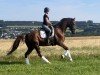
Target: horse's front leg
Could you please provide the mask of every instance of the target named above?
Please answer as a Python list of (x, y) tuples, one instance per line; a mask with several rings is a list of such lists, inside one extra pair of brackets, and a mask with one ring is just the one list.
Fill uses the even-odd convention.
[(63, 56), (62, 54), (62, 57), (65, 58), (65, 56), (68, 56), (71, 62), (72, 61), (73, 61), (71, 56), (69, 48), (62, 42), (60, 42), (57, 44), (65, 49)]

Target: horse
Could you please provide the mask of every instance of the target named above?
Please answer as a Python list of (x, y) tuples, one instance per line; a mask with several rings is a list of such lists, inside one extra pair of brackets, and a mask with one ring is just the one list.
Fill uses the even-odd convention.
[(72, 34), (75, 34), (75, 18), (64, 18), (59, 21), (61, 22), (56, 23), (58, 24), (53, 25), (54, 29), (54, 33), (53, 40), (52, 39), (53, 45), (52, 43), (49, 45), (48, 45), (44, 39), (45, 38), (41, 38), (40, 34), (40, 30), (34, 30), (29, 33), (28, 33), (24, 35), (20, 34), (19, 37), (18, 35), (14, 42), (11, 49), (7, 54), (8, 55), (9, 55), (15, 51), (19, 45), (20, 42), (23, 41), (24, 41), (28, 49), (25, 54), (25, 60), (26, 64), (30, 64), (28, 56), (29, 56), (29, 55), (33, 50), (34, 49), (35, 49), (39, 57), (47, 63), (51, 63), (46, 57), (42, 55), (40, 50), (40, 46), (51, 46), (52, 45), (53, 46), (57, 45), (63, 48), (65, 49), (63, 50), (65, 50), (63, 55), (61, 56), (64, 58), (68, 56), (68, 59), (69, 57), (70, 61), (74, 61), (73, 60), (71, 56), (69, 48), (64, 44), (65, 38), (65, 32), (68, 27)]

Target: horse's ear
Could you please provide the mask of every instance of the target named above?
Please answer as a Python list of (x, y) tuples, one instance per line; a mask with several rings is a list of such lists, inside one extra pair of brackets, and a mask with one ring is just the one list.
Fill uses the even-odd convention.
[(75, 18), (72, 18), (73, 21), (75, 21)]
[(72, 19), (75, 20), (75, 17)]

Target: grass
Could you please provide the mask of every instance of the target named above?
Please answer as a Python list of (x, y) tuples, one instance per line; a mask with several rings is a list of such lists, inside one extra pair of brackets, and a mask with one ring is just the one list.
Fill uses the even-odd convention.
[(30, 61), (31, 65), (26, 65), (24, 61), (24, 53), (26, 52), (26, 48), (24, 44), (21, 43), (21, 44), (17, 50), (11, 55), (7, 57), (7, 56), (4, 55), (8, 52), (13, 40), (0, 40), (0, 75), (32, 75), (99, 75), (100, 73), (100, 37), (84, 37), (78, 38), (80, 37), (76, 37), (72, 38), (66, 38), (65, 44), (67, 44), (71, 51), (72, 56), (74, 61), (72, 62), (70, 62), (66, 57), (65, 59), (61, 59), (61, 54), (62, 54), (64, 50), (60, 47), (56, 46), (57, 47), (41, 47), (41, 50), (42, 54), (46, 56), (52, 64), (48, 64), (41, 60), (37, 55), (35, 51), (32, 52), (29, 58), (30, 58)]
[[(9, 57), (10, 58), (4, 58), (3, 61), (0, 62), (0, 75), (13, 75), (11, 74), (16, 75), (99, 75), (100, 73), (100, 55), (91, 55), (87, 56), (83, 55), (79, 56), (81, 55), (75, 56), (77, 55), (73, 55), (74, 62), (69, 62), (69, 61), (65, 59), (60, 59), (59, 57), (61, 56), (56, 56), (48, 57), (48, 59), (53, 63), (51, 64), (47, 64), (42, 61), (42, 60), (37, 57), (33, 57), (34, 59), (31, 58), (30, 63), (31, 61), (31, 65), (26, 65), (24, 64), (24, 60), (22, 58), (18, 59), (15, 58), (13, 59)], [(11, 60), (10, 61), (10, 62), (7, 61)]]

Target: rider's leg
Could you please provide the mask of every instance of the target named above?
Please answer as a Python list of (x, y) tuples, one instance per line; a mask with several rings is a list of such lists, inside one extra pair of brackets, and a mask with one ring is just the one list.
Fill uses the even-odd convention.
[(51, 33), (51, 29), (47, 26), (46, 25), (42, 25), (43, 29), (47, 32)]
[(42, 26), (45, 31), (46, 31), (47, 36), (46, 40), (48, 45), (49, 43), (49, 39), (51, 31), (51, 30), (48, 26), (44, 25)]

